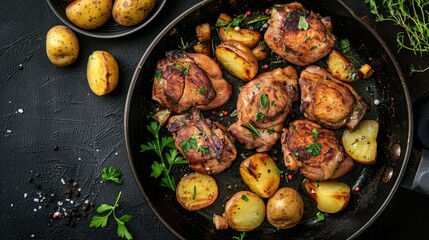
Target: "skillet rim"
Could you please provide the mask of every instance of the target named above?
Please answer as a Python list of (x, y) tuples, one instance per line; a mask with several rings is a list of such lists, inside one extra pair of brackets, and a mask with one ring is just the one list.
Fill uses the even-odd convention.
[[(414, 127), (413, 123), (412, 106), (411, 99), (404, 75), (398, 62), (384, 40), (382, 39), (380, 35), (365, 22), (349, 7), (341, 0), (337, 0), (351, 15), (353, 19), (359, 22), (379, 43), (393, 64), (402, 86), (402, 90), (406, 103), (408, 121), (407, 128), (408, 132), (407, 137), (406, 148), (404, 152), (402, 166), (398, 169), (399, 173), (392, 187), (379, 208), (364, 225), (354, 231), (347, 239), (353, 239), (360, 235), (366, 229), (377, 219), (387, 206), (397, 190), (403, 177), (405, 171), (410, 157), (413, 139), (413, 131)], [(129, 138), (129, 115), (131, 106), (131, 102), (137, 81), (142, 68), (148, 57), (158, 43), (175, 25), (194, 11), (215, 0), (204, 0), (194, 5), (190, 8), (179, 15), (160, 32), (145, 51), (136, 68), (131, 81), (126, 99), (124, 115), (124, 125), (125, 141), (128, 159), (133, 176), (136, 183), (147, 204), (158, 219), (168, 229), (177, 237), (184, 240), (185, 238), (173, 228), (166, 221), (152, 204), (152, 203), (146, 194), (142, 184), (138, 177), (138, 173), (131, 152), (131, 146)]]

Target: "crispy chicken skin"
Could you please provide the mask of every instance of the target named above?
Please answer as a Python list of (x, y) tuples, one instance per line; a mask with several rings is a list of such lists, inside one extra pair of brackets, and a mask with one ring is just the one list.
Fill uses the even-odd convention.
[[(297, 101), (299, 96), (298, 94), (297, 73), (293, 67), (289, 66), (283, 69), (278, 68), (269, 72), (262, 73), (258, 75), (251, 81), (242, 88), (239, 94), (237, 102), (237, 122), (230, 125), (229, 130), (239, 142), (243, 144), (246, 149), (251, 149), (256, 148), (257, 152), (269, 151), (279, 138), (284, 123), (291, 110), (292, 102)], [(248, 130), (253, 126), (256, 131)]]
[(333, 132), (326, 129), (322, 129), (320, 125), (307, 120), (296, 120), (290, 124), (288, 129), (284, 128), (281, 137), (281, 142), (285, 165), (288, 168), (292, 170), (300, 170), (303, 176), (316, 181), (337, 178), (349, 172), (354, 166), (354, 161), (344, 153), (344, 150)]
[(175, 115), (169, 118), (167, 128), (172, 134), (175, 141), (175, 146), (188, 161), (191, 169), (197, 172), (207, 174), (215, 174), (220, 172), (229, 167), (236, 157), (237, 151), (234, 145), (234, 139), (229, 133), (225, 127), (219, 123), (210, 121), (210, 119), (202, 119), (199, 110), (195, 110), (194, 112), (183, 115)]
[(324, 18), (306, 9), (299, 2), (293, 2), (288, 4), (276, 4), (272, 10), (268, 28), (264, 36), (267, 45), (278, 55), (288, 61), (299, 66), (305, 66), (317, 61), (327, 55), (333, 47), (337, 38), (331, 33), (332, 29), (331, 21), (329, 17)]
[(311, 65), (301, 72), (299, 80), (299, 84), (301, 91), (301, 107), (306, 119), (321, 124), (325, 127), (335, 129), (345, 126), (353, 130), (369, 108), (369, 106), (357, 92), (349, 85), (336, 79), (323, 68), (317, 66)]
[(218, 107), (227, 102), (232, 93), (232, 86), (222, 77), (222, 73), (217, 63), (212, 59), (206, 55), (198, 53), (189, 53), (182, 51), (169, 51), (165, 59), (159, 60), (156, 67), (156, 72), (152, 92), (152, 99), (175, 112), (180, 113), (191, 111), (196, 108), (206, 110)]

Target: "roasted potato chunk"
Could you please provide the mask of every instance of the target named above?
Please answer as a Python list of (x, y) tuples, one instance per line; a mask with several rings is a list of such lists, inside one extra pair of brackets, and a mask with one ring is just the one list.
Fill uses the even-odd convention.
[(377, 139), (379, 127), (379, 123), (374, 120), (361, 120), (356, 127), (355, 130), (345, 129), (343, 133), (342, 139), (342, 143), (347, 154), (356, 161), (363, 164), (372, 164), (376, 162), (377, 150)]
[(249, 191), (239, 191), (231, 197), (228, 201), (225, 206), (225, 211), (224, 216), (229, 226), (233, 229), (237, 231), (249, 231), (254, 229), (258, 227), (264, 220), (266, 211), (264, 202), (261, 197), (254, 193)]
[(274, 195), (278, 188), (279, 187), (280, 179), (277, 166), (274, 160), (270, 157), (265, 154), (261, 153), (256, 153), (248, 158), (241, 162), (239, 170), (241, 176), (243, 180), (250, 189), (255, 193), (264, 198), (268, 198)]
[(112, 0), (103, 1), (83, 0), (75, 0), (67, 6), (65, 11), (68, 19), (75, 25), (81, 28), (86, 29), (94, 29), (99, 27), (105, 24), (110, 18), (112, 14), (113, 2)]
[(156, 0), (134, 0), (130, 1), (126, 0), (115, 0), (112, 11), (112, 15), (114, 20), (119, 24), (125, 26), (133, 26), (142, 22), (146, 19), (156, 3)]
[(215, 202), (218, 196), (218, 187), (216, 181), (212, 176), (195, 172), (182, 177), (178, 184), (176, 188), (176, 197), (179, 203), (186, 209), (190, 211), (194, 211), (202, 209), (210, 205)]
[(69, 28), (63, 25), (58, 25), (51, 28), (48, 32), (46, 36), (46, 53), (49, 59), (53, 64), (57, 66), (64, 67), (69, 65), (73, 63), (77, 58), (79, 54), (79, 42), (77, 37), (73, 31)]
[(101, 96), (109, 93), (114, 90), (117, 85), (119, 77), (119, 70), (118, 65), (114, 57), (109, 53), (105, 51), (95, 51), (88, 57), (87, 68), (87, 80), (91, 90), (97, 95)]
[(237, 41), (242, 43), (247, 46), (247, 47), (252, 48), (258, 44), (261, 38), (261, 33), (252, 30), (246, 29), (239, 29), (238, 31), (233, 28), (221, 27), (219, 29), (219, 34), (220, 38), (223, 42), (232, 40), (233, 41)]
[(336, 78), (343, 81), (348, 82), (353, 82), (361, 78), (362, 78), (362, 73), (344, 56), (338, 51), (337, 52), (334, 48), (330, 53), (328, 57), (328, 71)]
[(320, 211), (330, 213), (335, 213), (340, 211), (344, 209), (347, 205), (349, 201), (350, 197), (350, 187), (346, 183), (340, 182), (336, 180), (314, 181), (307, 178), (304, 183), (305, 188), (313, 200), (317, 202), (317, 207)]
[(286, 229), (291, 228), (295, 226), (299, 223), (302, 218), (304, 211), (304, 204), (302, 199), (299, 193), (294, 189), (290, 187), (283, 187), (278, 190), (267, 202), (267, 220), (274, 226), (280, 229)]
[(227, 41), (220, 44), (216, 49), (215, 53), (218, 60), (223, 66), (225, 69), (235, 76), (243, 80), (249, 81), (254, 78), (258, 71), (258, 63), (257, 59), (252, 52), (247, 46), (240, 42), (234, 41)]
[(202, 23), (204, 24), (197, 25), (196, 30), (196, 35), (198, 39), (198, 42), (202, 43), (203, 42), (209, 41), (211, 37), (211, 33), (210, 24), (208, 23)]

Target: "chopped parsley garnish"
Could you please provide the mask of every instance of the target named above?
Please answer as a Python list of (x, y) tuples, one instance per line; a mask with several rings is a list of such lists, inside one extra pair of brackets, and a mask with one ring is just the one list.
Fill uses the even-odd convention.
[(261, 105), (262, 107), (266, 108), (267, 106), (267, 96), (266, 94), (262, 94), (260, 97)]
[(195, 200), (196, 196), (196, 185), (194, 185), (194, 186), (191, 198), (193, 199), (191, 200)]
[(156, 71), (155, 74), (155, 78), (158, 79), (162, 77), (162, 72), (160, 71)]
[(324, 212), (317, 212), (316, 217), (316, 221), (318, 222), (323, 221), (327, 218), (326, 217)]
[(203, 86), (202, 85), (199, 89), (199, 93), (202, 95), (206, 94), (205, 93), (205, 87)]
[(197, 141), (195, 137), (191, 135), (189, 138), (184, 140), (179, 144), (181, 149), (185, 152), (186, 152), (191, 149), (191, 148), (196, 149), (198, 148)]
[(184, 67), (178, 64), (176, 64), (176, 67), (182, 72), (187, 75), (189, 75), (190, 64), (189, 64)]
[(298, 25), (298, 29), (303, 30), (308, 30), (309, 26), (308, 22), (306, 21), (305, 16), (300, 16), (299, 19)]
[(244, 194), (240, 197), (245, 201), (248, 202), (249, 201), (248, 197)]
[(260, 120), (264, 119), (265, 115), (263, 114), (264, 113), (258, 112), (256, 116), (256, 121), (262, 121)]
[(307, 153), (311, 153), (314, 156), (320, 155), (319, 154), (322, 147), (322, 145), (321, 144), (317, 142), (318, 138), (318, 133), (317, 129), (313, 128), (312, 130), (313, 138), (313, 143), (309, 145), (306, 147), (306, 151)]

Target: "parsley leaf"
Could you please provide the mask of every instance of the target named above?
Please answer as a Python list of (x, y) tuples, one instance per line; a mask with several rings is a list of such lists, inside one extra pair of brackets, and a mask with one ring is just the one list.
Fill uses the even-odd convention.
[(130, 215), (126, 214), (118, 218), (115, 211), (122, 193), (123, 192), (119, 192), (119, 193), (114, 204), (115, 205), (104, 204), (100, 205), (97, 209), (97, 212), (100, 213), (108, 212), (106, 215), (102, 216), (98, 215), (94, 215), (89, 225), (90, 228), (103, 228), (107, 226), (110, 215), (111, 216), (112, 214), (117, 224), (117, 233), (119, 237), (128, 239), (129, 240), (133, 239), (132, 235), (128, 230), (125, 225), (125, 223), (130, 221), (133, 217)]
[(191, 148), (196, 149), (198, 149), (197, 141), (195, 137), (191, 135), (190, 138), (184, 140), (179, 144), (183, 151), (186, 152), (190, 150)]
[[(147, 127), (148, 131), (156, 138), (150, 141), (145, 144), (141, 144), (141, 148), (140, 152), (153, 151), (157, 154), (161, 161), (153, 161), (151, 167), (152, 171), (151, 176), (157, 178), (162, 176), (161, 181), (161, 186), (167, 187), (174, 191), (175, 191), (176, 187), (176, 182), (173, 176), (170, 176), (170, 172), (173, 165), (181, 165), (189, 163), (179, 155), (175, 145), (175, 140), (171, 137), (160, 137), (159, 133), (161, 126), (157, 122), (153, 121)], [(169, 148), (169, 151), (164, 154), (164, 149)]]
[(101, 177), (103, 182), (109, 181), (109, 180), (114, 182), (117, 184), (122, 184), (122, 178), (121, 180), (122, 175), (122, 172), (118, 169), (111, 167), (107, 168), (104, 168)]
[(263, 113), (259, 112), (258, 112), (256, 116), (256, 121), (260, 121), (264, 119), (265, 115)]
[(202, 95), (206, 94), (205, 93), (205, 87), (203, 86), (202, 85), (199, 89), (199, 93)]
[(189, 75), (189, 70), (191, 66), (189, 65), (191, 64), (188, 64), (184, 67), (179, 64), (176, 64), (176, 67), (182, 72), (187, 75)]
[(299, 19), (298, 25), (298, 29), (303, 30), (307, 30), (309, 27), (309, 25), (305, 18), (305, 16), (300, 16)]
[(262, 94), (260, 97), (261, 105), (262, 107), (266, 108), (267, 106), (267, 96), (266, 94)]
[(306, 147), (306, 151), (307, 153), (311, 153), (314, 156), (316, 156), (320, 154), (320, 149), (321, 151), (322, 146), (321, 144), (317, 142), (319, 133), (318, 133), (317, 129), (313, 128), (312, 131), (313, 139), (313, 143), (311, 144)]

